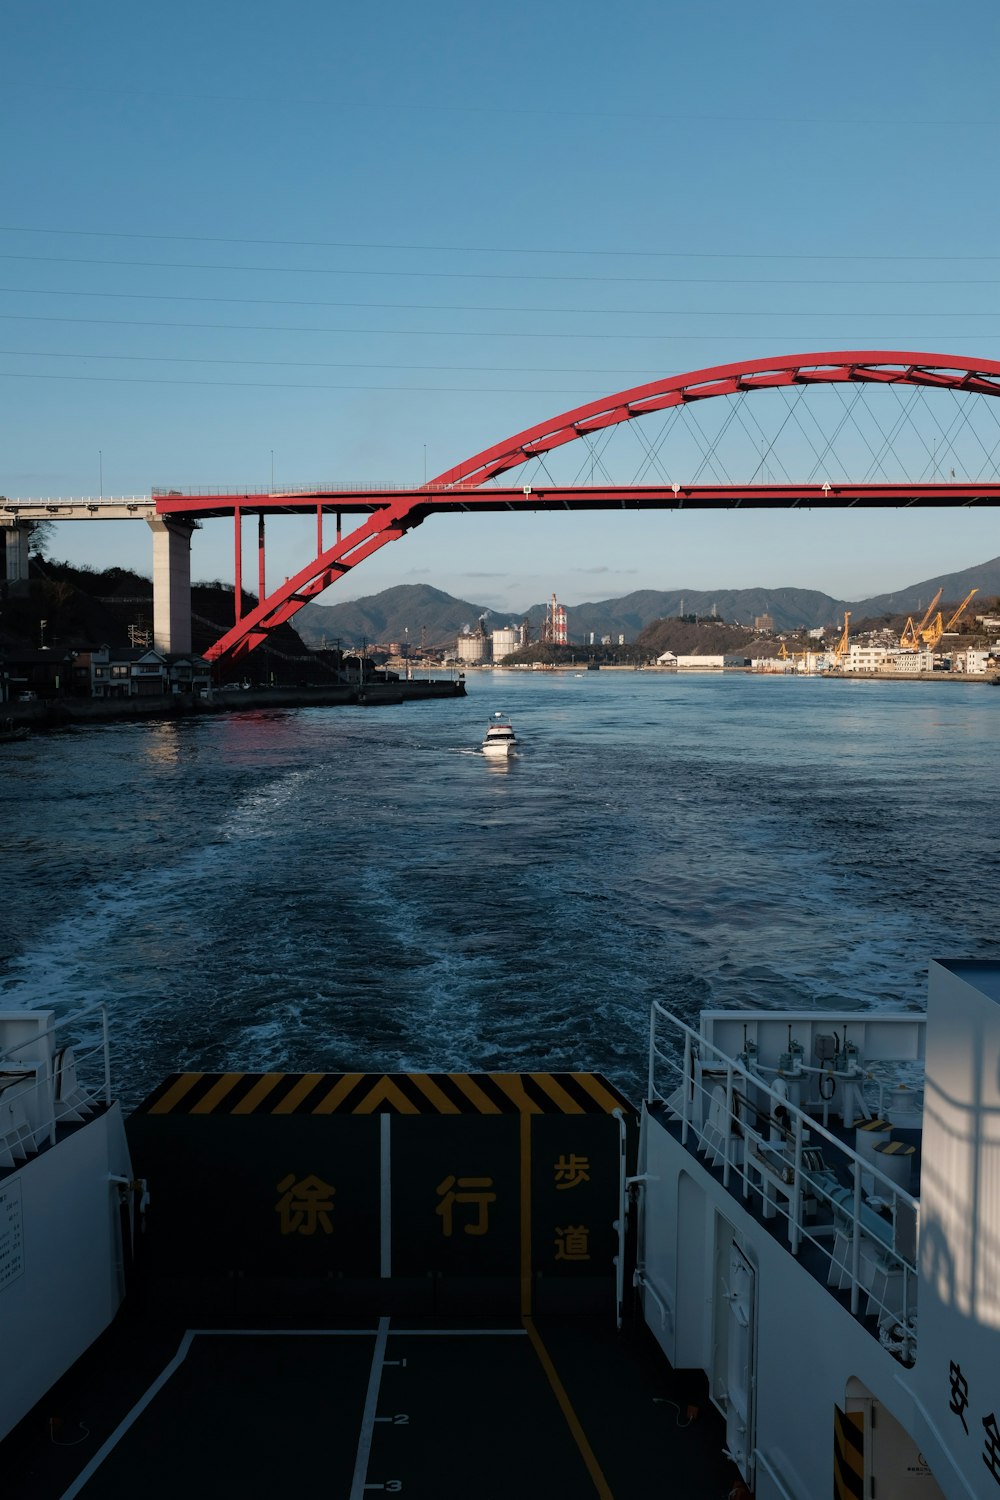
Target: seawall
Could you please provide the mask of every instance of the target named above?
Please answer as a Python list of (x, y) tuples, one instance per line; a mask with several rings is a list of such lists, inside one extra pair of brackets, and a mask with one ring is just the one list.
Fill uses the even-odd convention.
[(314, 706), (358, 705), (367, 707), (465, 697), (465, 681), (429, 679), (309, 688), (259, 688), (215, 693), (209, 700), (183, 693), (109, 700), (66, 697), (29, 703), (11, 702), (0, 704), (0, 719), (10, 719), (15, 726), (24, 725), (41, 730), (62, 728), (68, 725), (157, 718), (175, 719), (265, 708), (292, 708)]

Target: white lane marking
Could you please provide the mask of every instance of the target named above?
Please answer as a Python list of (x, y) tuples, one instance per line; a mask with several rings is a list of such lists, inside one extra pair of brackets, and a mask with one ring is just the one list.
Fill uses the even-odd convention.
[(304, 1338), (317, 1337), (376, 1337), (378, 1328), (337, 1329), (293, 1328), (256, 1328), (242, 1329), (222, 1328), (220, 1329), (196, 1329), (191, 1331), (193, 1336), (226, 1338), (253, 1337), (257, 1338), (280, 1337)]
[[(176, 1354), (61, 1497), (61, 1500), (73, 1500), (186, 1358), (195, 1337), (376, 1337), (376, 1345), (360, 1439), (351, 1500), (358, 1500), (365, 1487), (364, 1480), (376, 1418), (375, 1411), (383, 1364), (398, 1362), (385, 1360), (386, 1341), (390, 1337), (464, 1337), (527, 1336), (524, 1328), (440, 1329), (389, 1329), (389, 1318), (381, 1318), (378, 1329), (195, 1329), (186, 1331)], [(364, 1448), (361, 1489), (358, 1489), (358, 1465), (362, 1465), (362, 1443)]]
[(391, 1115), (386, 1111), (380, 1115), (380, 1278), (385, 1279), (391, 1278)]
[(470, 1329), (466, 1328), (436, 1329), (411, 1329), (402, 1327), (391, 1330), (389, 1337), (439, 1337), (443, 1338), (462, 1337), (501, 1337), (506, 1336), (527, 1337), (527, 1331), (522, 1328), (490, 1328)]
[(363, 1500), (367, 1472), (374, 1430), (376, 1412), (389, 1328), (389, 1319), (385, 1317), (379, 1319), (379, 1324), (359, 1438), (350, 1500)]
[(176, 1354), (124, 1418), (87, 1465), (64, 1493), (60, 1500), (73, 1500), (93, 1476), (107, 1457), (187, 1357), (195, 1334), (190, 1330), (185, 1333)]
[[(313, 1329), (285, 1328), (239, 1329), (224, 1328), (220, 1329), (191, 1329), (191, 1336), (228, 1338), (247, 1337), (321, 1337), (377, 1337), (379, 1328), (357, 1329)], [(522, 1328), (426, 1328), (412, 1329), (402, 1326), (388, 1330), (388, 1337), (485, 1337), (504, 1336), (527, 1337), (526, 1330)]]

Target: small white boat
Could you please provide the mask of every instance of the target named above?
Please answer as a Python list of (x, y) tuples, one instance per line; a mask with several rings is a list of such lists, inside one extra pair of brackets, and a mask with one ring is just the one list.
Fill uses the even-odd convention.
[(482, 752), (489, 757), (506, 758), (515, 754), (517, 743), (509, 718), (497, 712), (489, 724), (482, 745)]

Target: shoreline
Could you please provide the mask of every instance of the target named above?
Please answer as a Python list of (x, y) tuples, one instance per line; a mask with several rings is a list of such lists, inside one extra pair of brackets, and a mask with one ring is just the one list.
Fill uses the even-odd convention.
[[(745, 667), (677, 667), (655, 665), (607, 664), (601, 663), (599, 671), (611, 673), (647, 673), (683, 678), (691, 676), (743, 676), (762, 679), (785, 678), (829, 679), (843, 681), (955, 682), (974, 684), (1000, 685), (1000, 675), (995, 673), (909, 672), (840, 672), (758, 671)], [(546, 675), (550, 673), (569, 673), (583, 677), (587, 672), (586, 666), (558, 663), (540, 668), (530, 665), (504, 666), (500, 664), (482, 667), (477, 664), (466, 664), (465, 671), (474, 673), (497, 671)]]
[(223, 714), (250, 709), (322, 706), (374, 706), (466, 697), (465, 680), (427, 679), (311, 688), (261, 688), (214, 694), (210, 700), (183, 694), (115, 699), (63, 698), (26, 703), (8, 702), (0, 704), (0, 718), (9, 719), (14, 727), (53, 730), (76, 725), (148, 719), (176, 719)]

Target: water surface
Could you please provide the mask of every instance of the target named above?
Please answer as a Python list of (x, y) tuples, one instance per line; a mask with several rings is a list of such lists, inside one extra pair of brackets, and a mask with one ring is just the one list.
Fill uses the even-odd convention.
[[(644, 1074), (649, 1002), (656, 997), (687, 1018), (706, 1006), (922, 1007), (930, 956), (1000, 956), (996, 910), (1000, 789), (994, 767), (1000, 694), (988, 686), (608, 672), (472, 674), (467, 699), (374, 708), (321, 708), (79, 728), (0, 748), (6, 794), (0, 860), (0, 1005), (73, 1007), (99, 997), (113, 1003), (117, 1078), (131, 1103), (171, 1069), (403, 1070), (598, 1068), (636, 1097)], [(511, 714), (522, 751), (513, 763), (488, 762), (477, 749), (493, 710)]]

